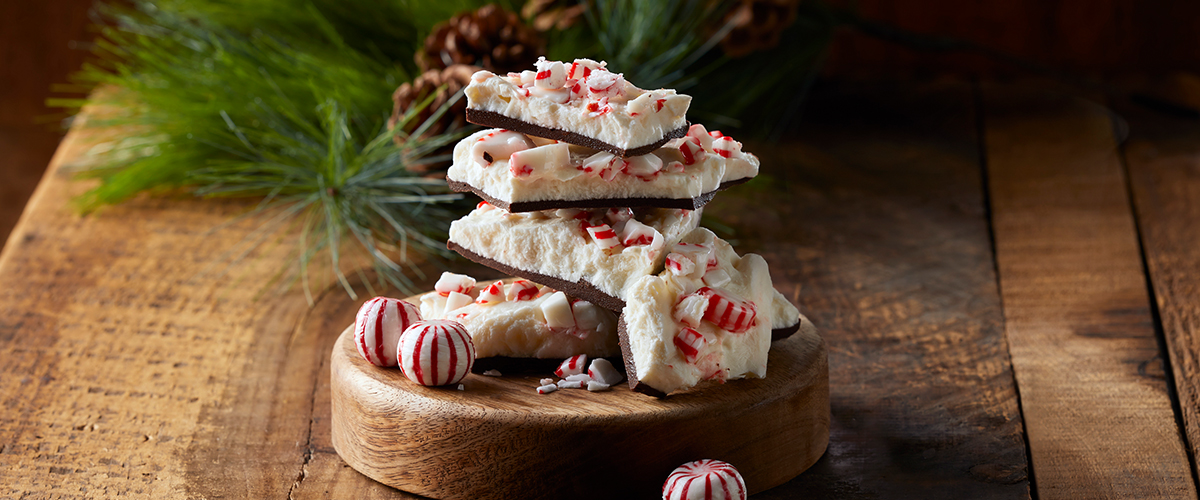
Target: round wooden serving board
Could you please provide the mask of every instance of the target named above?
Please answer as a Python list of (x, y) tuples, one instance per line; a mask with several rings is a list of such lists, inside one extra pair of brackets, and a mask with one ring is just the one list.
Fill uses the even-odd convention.
[(773, 343), (768, 360), (768, 377), (707, 384), (659, 399), (630, 391), (624, 383), (606, 392), (566, 389), (544, 395), (536, 394), (539, 379), (552, 374), (494, 377), (472, 374), (463, 379), (464, 391), (453, 386), (430, 388), (410, 382), (397, 368), (380, 368), (367, 363), (355, 349), (351, 326), (341, 334), (331, 354), (332, 436), (335, 449), (350, 466), (377, 481), (402, 490), (439, 499), (584, 498), (661, 498), (661, 484), (675, 467), (692, 460), (711, 458), (730, 462), (742, 473), (751, 494), (782, 484), (809, 468), (823, 453), (828, 443), (830, 414), (826, 345), (806, 318), (799, 331), (790, 338)]

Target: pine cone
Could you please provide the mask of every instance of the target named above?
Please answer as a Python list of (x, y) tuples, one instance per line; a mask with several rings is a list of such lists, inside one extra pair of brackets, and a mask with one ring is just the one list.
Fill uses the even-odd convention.
[(536, 31), (522, 23), (515, 13), (506, 11), (494, 4), (488, 4), (475, 11), (462, 13), (435, 27), (426, 40), (423, 49), (416, 54), (416, 63), (424, 70), (445, 68), (454, 64), (464, 64), (475, 65), (500, 74), (519, 71), (532, 68), (538, 56), (544, 53), (544, 44)]
[(538, 31), (544, 32), (551, 29), (566, 30), (580, 21), (584, 13), (588, 8), (588, 2), (577, 0), (528, 0), (522, 8), (522, 17), (528, 21)]
[(725, 22), (734, 24), (731, 31), (722, 39), (721, 43), (725, 54), (733, 58), (741, 57), (756, 51), (769, 49), (778, 45), (781, 33), (795, 21), (799, 0), (742, 0), (725, 16)]
[[(470, 83), (471, 75), (482, 68), (474, 66), (456, 64), (444, 69), (433, 69), (425, 72), (409, 83), (402, 84), (393, 94), (394, 108), (388, 123), (389, 130), (394, 129), (400, 120), (412, 106), (418, 105), (444, 85), (427, 107), (418, 112), (415, 117), (406, 124), (405, 130), (411, 132), (417, 128), (461, 89)], [(467, 101), (464, 96), (454, 103), (422, 136), (429, 137), (466, 125), (464, 120)], [(449, 167), (449, 161), (440, 163), (411, 165), (409, 170), (421, 174), (444, 171)], [(453, 143), (432, 154), (436, 155), (452, 151)], [(397, 145), (403, 142), (402, 137), (396, 137)]]

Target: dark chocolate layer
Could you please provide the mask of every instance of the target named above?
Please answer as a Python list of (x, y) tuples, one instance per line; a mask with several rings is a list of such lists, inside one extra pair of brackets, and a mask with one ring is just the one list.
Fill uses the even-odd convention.
[(718, 192), (733, 186), (750, 181), (749, 177), (721, 183), (717, 189), (692, 198), (601, 198), (578, 200), (544, 200), (512, 203), (493, 197), (482, 190), (468, 183), (447, 179), (450, 188), (458, 192), (471, 192), (482, 198), (492, 205), (510, 212), (527, 212), (565, 208), (590, 209), (621, 207), (641, 208), (645, 207), (696, 210), (708, 203)]
[(551, 139), (609, 152), (620, 157), (637, 156), (647, 154), (659, 148), (668, 141), (686, 135), (689, 125), (687, 124), (679, 128), (666, 133), (663, 138), (652, 143), (627, 150), (578, 133), (544, 127), (540, 125), (526, 122), (495, 112), (467, 108), (466, 113), (467, 122), (489, 127), (505, 129), (547, 139)]
[(555, 277), (519, 269), (480, 255), (466, 249), (452, 241), (447, 241), (447, 247), (472, 261), (502, 272), (527, 279), (535, 282), (564, 292), (569, 295), (585, 300), (619, 314), (625, 305), (624, 301), (601, 291), (587, 281), (571, 282)]

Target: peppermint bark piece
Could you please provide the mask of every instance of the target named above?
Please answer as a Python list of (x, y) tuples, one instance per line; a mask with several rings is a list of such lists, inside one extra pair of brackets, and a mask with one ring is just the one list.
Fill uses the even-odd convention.
[(569, 296), (560, 291), (522, 279), (476, 283), (468, 276), (445, 273), (439, 284), (448, 277), (462, 282), (466, 286), (429, 292), (417, 298), (422, 318), (452, 320), (462, 324), (471, 336), (475, 346), (477, 359), (497, 357), (518, 358), (560, 359), (582, 354), (592, 358), (619, 356), (616, 332), (617, 314), (589, 302)]
[(631, 389), (658, 397), (686, 389), (706, 380), (722, 381), (743, 378), (762, 378), (766, 376), (767, 356), (776, 326), (783, 328), (799, 327), (800, 315), (773, 287), (766, 262), (756, 254), (738, 255), (729, 244), (702, 227), (684, 236), (666, 257), (666, 270), (658, 275), (641, 277), (629, 290), (618, 328), (623, 357)]
[(453, 164), (447, 172), (447, 182), (456, 191), (475, 193), (493, 205), (514, 212), (522, 212), (564, 208), (649, 207), (695, 210), (702, 207), (720, 190), (748, 181), (758, 173), (759, 161), (754, 155), (741, 151), (741, 144), (716, 131), (709, 133), (701, 124), (692, 125), (684, 138), (668, 142), (666, 146), (646, 155), (621, 158), (610, 153), (571, 144), (529, 136), (515, 131), (492, 129), (480, 131), (460, 141), (455, 147)]
[(482, 201), (474, 211), (451, 224), (448, 247), (470, 259), (505, 273), (523, 277), (617, 312), (625, 306), (625, 290), (639, 278), (661, 271), (666, 251), (685, 234), (697, 226), (701, 211), (665, 209), (632, 210), (627, 208), (590, 211), (567, 209), (513, 214)]
[(570, 143), (608, 152), (621, 157), (644, 155), (660, 147), (667, 141), (687, 133), (686, 113), (692, 98), (669, 89), (643, 90), (624, 80), (623, 75), (608, 71), (604, 62), (580, 59), (567, 63), (540, 58), (535, 71), (498, 75), (485, 71), (476, 72), (464, 92), (467, 98), (467, 121), (481, 125), (517, 131), (526, 134)]

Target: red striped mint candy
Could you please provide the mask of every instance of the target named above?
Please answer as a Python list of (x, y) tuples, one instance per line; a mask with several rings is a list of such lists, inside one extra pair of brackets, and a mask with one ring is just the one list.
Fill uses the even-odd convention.
[(709, 459), (703, 459), (684, 464), (673, 471), (668, 477), (663, 486), (663, 500), (745, 500), (748, 493), (743, 479), (736, 469), (730, 463)]
[(703, 287), (696, 293), (710, 296), (708, 306), (702, 318), (722, 329), (734, 333), (744, 333), (755, 325), (756, 313), (755, 303), (747, 301), (744, 302), (732, 297), (729, 293), (719, 289), (707, 287)]
[(532, 300), (538, 296), (539, 290), (536, 284), (526, 280), (516, 280), (506, 288), (505, 292), (507, 301), (513, 301)]
[(612, 255), (620, 252), (624, 248), (615, 231), (607, 224), (600, 224), (598, 225), (589, 227), (586, 229), (594, 242), (598, 244), (606, 255)]
[(427, 320), (415, 322), (404, 331), (400, 338), (398, 353), (401, 368), (407, 378), (419, 384), (427, 386), (438, 386), (455, 384), (462, 380), (470, 371), (474, 363), (476, 351), (469, 333), (459, 322), (445, 320)]
[(694, 363), (699, 354), (699, 350), (706, 344), (705, 337), (696, 330), (685, 326), (674, 338), (673, 342), (676, 347), (689, 363)]
[(357, 314), (355, 324), (355, 344), (360, 354), (369, 362), (376, 366), (391, 367), (397, 366), (398, 362), (396, 351), (400, 336), (409, 325), (422, 319), (417, 306), (398, 299), (383, 297), (376, 297), (363, 304)]

